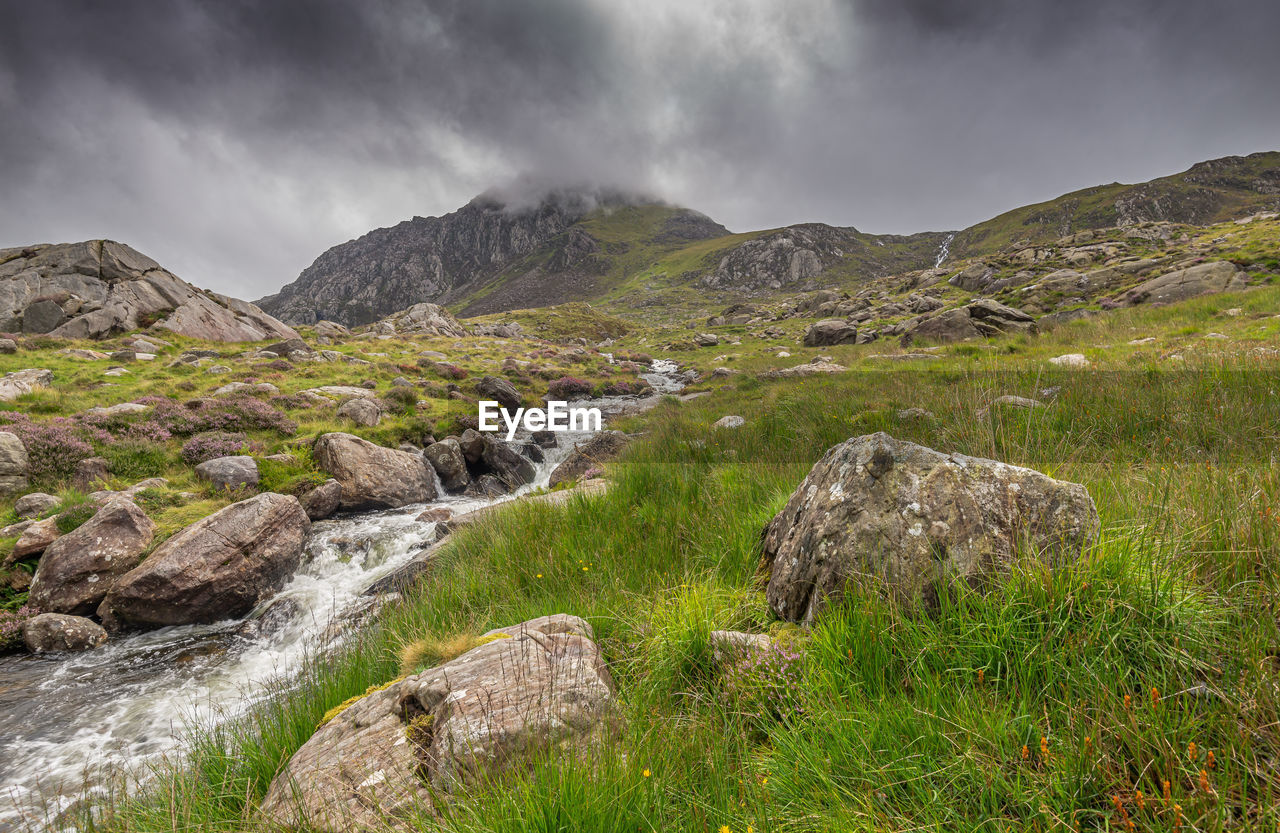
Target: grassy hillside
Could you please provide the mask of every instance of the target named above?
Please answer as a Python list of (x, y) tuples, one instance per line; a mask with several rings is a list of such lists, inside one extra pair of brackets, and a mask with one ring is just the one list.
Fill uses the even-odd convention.
[[(206, 733), (149, 794), (118, 802), (98, 830), (255, 830), (254, 807), (272, 777), (330, 707), (418, 666), (404, 648), (418, 641), (466, 645), (466, 636), (547, 613), (568, 612), (591, 620), (617, 684), (618, 706), (608, 734), (579, 754), (553, 753), (463, 792), (432, 828), (451, 831), (554, 831), (1145, 830), (1272, 830), (1280, 820), (1280, 641), (1275, 610), (1280, 577), (1280, 465), (1275, 453), (1280, 413), (1280, 288), (1266, 288), (1072, 322), (1045, 335), (960, 344), (913, 355), (879, 345), (800, 349), (790, 338), (663, 353), (697, 367), (724, 365), (738, 372), (702, 383), (709, 397), (665, 405), (622, 426), (645, 434), (610, 472), (610, 491), (560, 507), (518, 504), (457, 535), (427, 577), (342, 656), (326, 659), (246, 722)], [(940, 449), (1001, 459), (1087, 485), (1103, 518), (1103, 539), (1077, 563), (1049, 574), (1029, 562), (983, 596), (956, 589), (933, 613), (909, 615), (884, 602), (873, 589), (856, 592), (805, 631), (770, 619), (757, 576), (759, 533), (822, 452), (838, 441), (879, 430)], [(709, 655), (708, 634), (719, 627), (771, 632), (781, 641), (768, 663), (717, 669)], [(828, 377), (770, 381), (757, 371), (806, 362), (821, 353), (851, 369)], [(976, 411), (1003, 393), (1043, 398), (1046, 408)], [(1094, 369), (1062, 372), (1046, 361), (1064, 352), (1084, 352)], [(667, 335), (636, 329), (619, 346), (648, 349)], [(747, 418), (740, 430), (714, 429), (711, 423), (730, 412)]]

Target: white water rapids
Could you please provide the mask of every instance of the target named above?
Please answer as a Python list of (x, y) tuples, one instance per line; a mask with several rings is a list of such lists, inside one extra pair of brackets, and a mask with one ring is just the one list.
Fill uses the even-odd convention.
[(950, 246), (956, 234), (952, 232), (945, 237), (940, 246), (935, 261), (934, 268), (940, 268), (949, 255)]
[[(297, 675), (308, 655), (343, 638), (325, 632), (369, 603), (364, 592), (371, 584), (412, 559), (422, 546), (435, 540), (435, 524), (415, 520), (426, 507), (447, 507), (456, 515), (512, 498), (472, 498), (448, 496), (433, 502), (314, 523), (303, 565), (283, 589), (244, 618), (208, 625), (171, 627), (111, 640), (104, 647), (78, 654), (0, 657), (0, 832), (45, 828), (86, 795), (99, 794), (122, 777), (145, 781), (150, 767), (180, 752), (188, 727), (208, 727), (243, 715)], [(685, 384), (673, 362), (658, 359), (642, 377), (655, 391), (649, 398), (619, 397), (574, 402), (574, 406), (599, 407), (605, 417), (652, 407), (662, 395), (677, 393)], [(516, 491), (516, 496), (545, 485), (553, 469), (586, 434), (561, 433), (558, 447), (545, 450), (546, 461), (536, 464), (536, 480)]]

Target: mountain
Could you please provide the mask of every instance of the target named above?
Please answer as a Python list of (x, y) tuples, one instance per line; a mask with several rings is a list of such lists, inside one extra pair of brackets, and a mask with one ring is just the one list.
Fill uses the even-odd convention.
[(194, 287), (161, 267), (157, 262), (126, 245), (105, 239), (66, 244), (40, 244), (0, 250), (0, 331), (79, 339), (98, 339), (150, 325), (182, 335), (212, 341), (235, 342), (296, 338), (295, 332), (251, 303)]
[(415, 218), (331, 248), (278, 293), (257, 302), (265, 310), (294, 325), (329, 319), (351, 326), (368, 323), (419, 302), (443, 303), (464, 317), (578, 301), (593, 301), (629, 310), (678, 311), (700, 305), (824, 288), (852, 288), (873, 279), (932, 267), (947, 259), (976, 257), (1060, 238), (1079, 231), (1157, 221), (1203, 225), (1280, 206), (1280, 153), (1272, 152), (1201, 162), (1183, 173), (1136, 185), (1114, 184), (1085, 189), (1039, 204), (1019, 208), (956, 233), (926, 232), (908, 235), (871, 235), (852, 228), (813, 223), (735, 234), (699, 212), (615, 190), (559, 189), (517, 199), (490, 193), (443, 217)]

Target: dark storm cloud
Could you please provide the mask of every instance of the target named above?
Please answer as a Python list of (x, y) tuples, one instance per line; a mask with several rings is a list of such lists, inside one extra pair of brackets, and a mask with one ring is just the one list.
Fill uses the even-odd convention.
[(191, 280), (252, 299), (275, 290), (330, 245), (409, 216), (447, 212), (481, 191), (523, 175), (534, 182), (613, 183), (698, 207), (736, 230), (818, 219), (882, 232), (961, 227), (1008, 208), (1097, 182), (1144, 179), (1184, 168), (1201, 159), (1280, 146), (1280, 109), (1273, 78), (1280, 77), (1280, 4), (1269, 2), (1052, 2), (903, 0), (654, 0), (642, 4), (581, 0), (414, 2), (403, 0), (22, 2), (0, 1), (0, 245), (106, 236), (130, 242)]

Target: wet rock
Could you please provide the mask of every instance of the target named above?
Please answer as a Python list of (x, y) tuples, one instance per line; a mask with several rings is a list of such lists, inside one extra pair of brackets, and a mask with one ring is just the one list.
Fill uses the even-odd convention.
[(1084, 486), (1055, 480), (1032, 470), (957, 454), (949, 455), (879, 433), (851, 439), (830, 449), (814, 467), (764, 532), (764, 564), (770, 576), (766, 596), (771, 609), (782, 619), (809, 624), (828, 601), (839, 597), (848, 582), (870, 582), (904, 604), (933, 603), (941, 583), (961, 580), (977, 587), (1005, 572), (1014, 563), (1016, 551), (1034, 553), (1051, 563), (1074, 559), (1097, 538), (1100, 524), (1094, 504)]
[(425, 510), (415, 518), (416, 521), (424, 523), (438, 523), (446, 521), (453, 515), (450, 509), (440, 507)]
[(311, 524), (297, 498), (268, 492), (226, 507), (179, 532), (160, 545), (149, 557), (118, 580), (99, 608), (99, 615), (109, 627), (146, 627), (213, 622), (242, 615), (279, 590), (298, 567)]
[(249, 455), (231, 455), (208, 460), (195, 466), (195, 473), (198, 478), (210, 483), (220, 489), (232, 489), (248, 486), (257, 486), (260, 475), (256, 461)]
[(555, 431), (534, 431), (531, 436), (531, 441), (540, 447), (545, 449), (558, 447), (558, 435)]
[(25, 490), (29, 484), (28, 478), (29, 460), (25, 446), (18, 436), (9, 432), (0, 432), (0, 494), (11, 494)]
[(53, 613), (42, 613), (24, 622), (22, 632), (24, 642), (30, 653), (76, 652), (95, 648), (105, 643), (108, 637), (107, 632), (95, 622), (83, 617)]
[(436, 487), (423, 456), (385, 448), (349, 434), (335, 432), (323, 435), (316, 441), (313, 454), (318, 466), (341, 484), (342, 494), (340, 507), (345, 510), (391, 508), (428, 501), (436, 497)]
[(342, 485), (335, 479), (330, 479), (309, 491), (300, 498), (300, 502), (309, 519), (313, 521), (322, 520), (329, 517), (339, 510), (342, 494)]
[(274, 779), (260, 808), (266, 822), (291, 827), (304, 823), (315, 830), (402, 829), (414, 811), (430, 813), (433, 791), (448, 792), (468, 782), (496, 774), (497, 770), (541, 749), (585, 737), (600, 724), (613, 697), (613, 684), (589, 625), (578, 617), (556, 614), (485, 634), (483, 643), (451, 661), (366, 695), (323, 725)]
[(427, 447), (423, 452), (423, 456), (436, 472), (446, 490), (453, 492), (464, 490), (470, 482), (470, 478), (465, 459), (457, 439), (449, 437)]
[(152, 541), (156, 526), (138, 506), (126, 499), (114, 499), (81, 526), (52, 542), (45, 550), (33, 579), (30, 594), (31, 603), (43, 611), (84, 616), (92, 614), (118, 578), (135, 567)]
[(488, 435), (484, 435), (484, 447), (481, 457), (481, 464), (488, 469), (488, 473), (494, 475), (503, 483), (507, 490), (513, 490), (534, 480), (536, 472), (531, 462), (510, 445)]
[(590, 438), (577, 444), (566, 459), (552, 471), (548, 484), (549, 488), (554, 488), (563, 483), (575, 482), (592, 469), (600, 466), (619, 455), (630, 439), (625, 433), (613, 430), (607, 430), (598, 433)]
[(381, 419), (382, 412), (380, 407), (371, 398), (352, 398), (342, 403), (337, 410), (337, 415), (351, 420), (358, 425), (366, 427), (372, 427), (378, 425)]
[(494, 475), (486, 473), (481, 475), (472, 481), (467, 490), (468, 495), (490, 498), (500, 497), (509, 493), (510, 490), (504, 481)]

